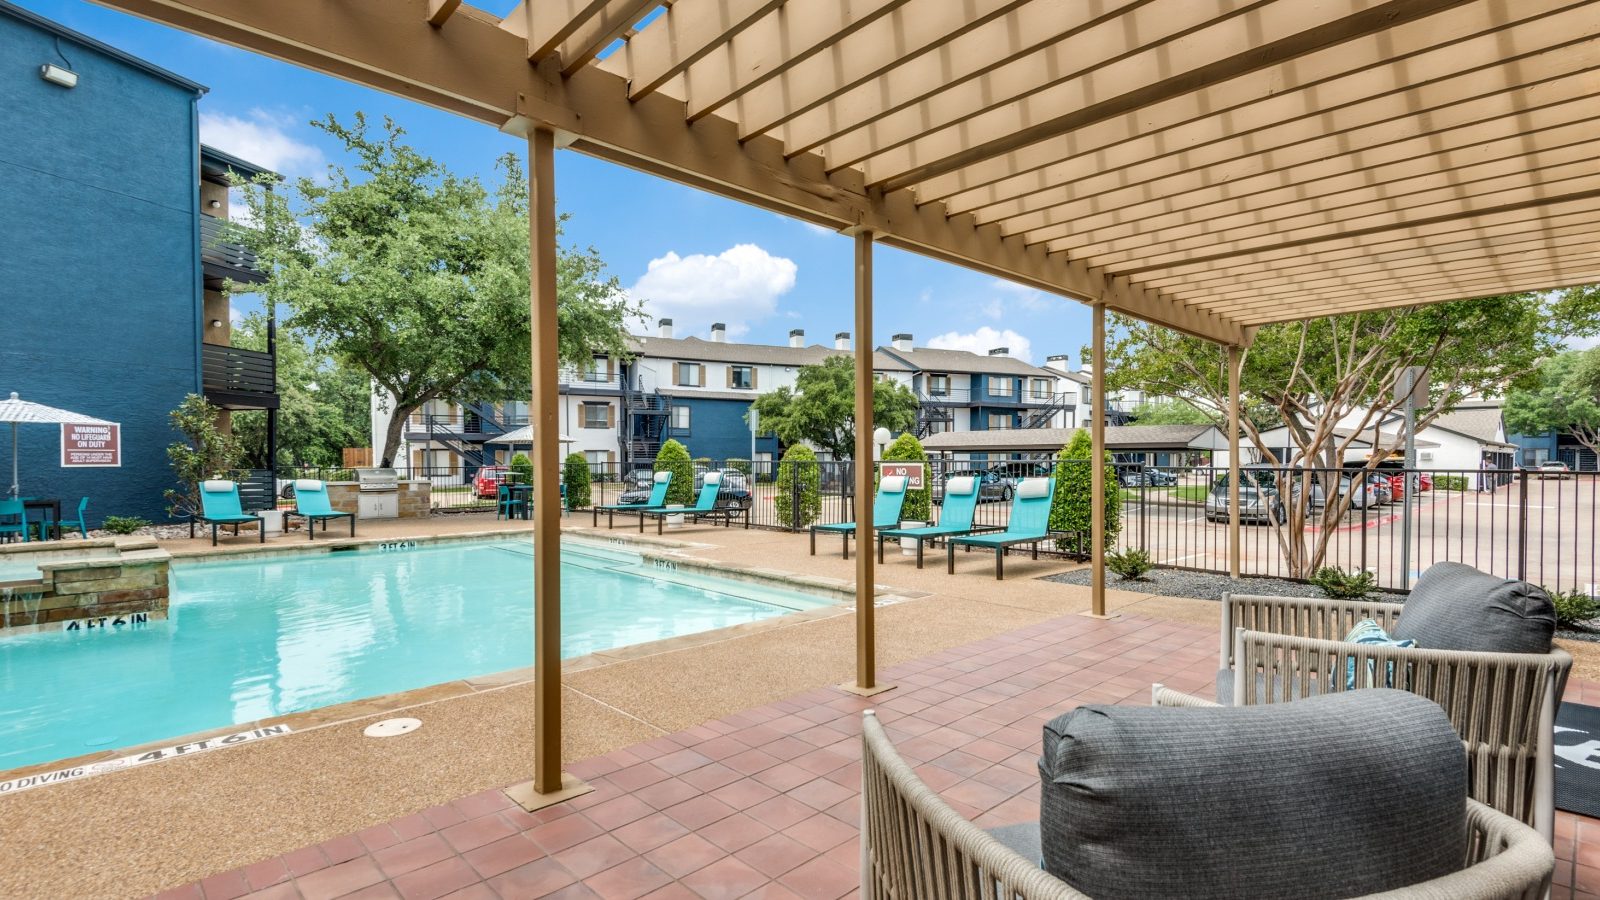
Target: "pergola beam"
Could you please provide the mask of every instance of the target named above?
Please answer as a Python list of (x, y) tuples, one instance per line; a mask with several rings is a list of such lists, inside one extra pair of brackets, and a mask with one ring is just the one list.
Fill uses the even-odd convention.
[[(1523, 292), (1516, 286), (1525, 279), (1532, 283), (1562, 282), (1578, 283), (1590, 273), (1600, 270), (1600, 256), (1590, 253), (1568, 259), (1547, 259), (1520, 264), (1503, 271), (1492, 269), (1454, 273), (1448, 272), (1364, 288), (1331, 289), (1280, 294), (1288, 304), (1297, 297), (1312, 301), (1322, 310), (1340, 310), (1358, 308), (1370, 301), (1387, 300), (1390, 306), (1412, 306), (1411, 297), (1442, 294), (1465, 298)], [(1239, 313), (1260, 304), (1234, 296), (1209, 306)]]
[(1514, 283), (1523, 275), (1538, 276), (1553, 270), (1593, 268), (1600, 260), (1600, 247), (1592, 246), (1555, 257), (1533, 255), (1520, 259), (1502, 259), (1484, 260), (1453, 266), (1420, 267), (1416, 271), (1387, 273), (1377, 272), (1358, 279), (1341, 279), (1327, 278), (1307, 282), (1302, 285), (1259, 290), (1243, 288), (1207, 297), (1207, 308), (1237, 312), (1265, 297), (1279, 296), (1290, 302), (1296, 297), (1310, 297), (1326, 304), (1350, 298), (1385, 295), (1408, 290), (1421, 292), (1434, 288), (1453, 288), (1497, 278), (1508, 284)]
[(602, 9), (579, 25), (560, 46), (559, 51), (563, 74), (569, 76), (595, 59), (599, 53), (626, 34), (642, 19), (660, 4), (661, 0), (609, 0)]
[(442, 27), (445, 23), (455, 12), (463, 0), (428, 0), (427, 22), (434, 27)]
[(785, 0), (677, 0), (653, 25), (631, 38), (619, 52), (598, 63), (599, 67), (630, 80), (629, 96), (636, 100), (652, 94), (683, 74), (689, 67), (782, 5)]

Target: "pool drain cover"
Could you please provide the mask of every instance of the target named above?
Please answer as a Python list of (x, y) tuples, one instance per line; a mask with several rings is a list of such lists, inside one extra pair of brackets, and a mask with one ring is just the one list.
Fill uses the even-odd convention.
[(364, 734), (369, 737), (389, 737), (407, 734), (420, 728), (422, 724), (420, 720), (415, 718), (396, 718), (377, 722), (369, 726), (364, 730)]

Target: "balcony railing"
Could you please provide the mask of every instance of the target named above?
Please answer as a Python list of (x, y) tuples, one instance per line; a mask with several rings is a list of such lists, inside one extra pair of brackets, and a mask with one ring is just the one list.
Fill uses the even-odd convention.
[(1071, 392), (1037, 391), (1025, 388), (1019, 393), (1015, 391), (999, 394), (991, 394), (981, 390), (975, 392), (967, 388), (953, 388), (942, 391), (926, 391), (918, 394), (918, 398), (921, 403), (928, 405), (969, 406), (1000, 405), (1016, 405), (1039, 406), (1075, 403), (1077, 397)]
[(269, 353), (209, 343), (202, 343), (202, 385), (207, 396), (216, 404), (225, 408), (273, 408), (277, 406), (274, 356)]
[(562, 369), (558, 375), (558, 383), (562, 389), (584, 391), (590, 390), (599, 391), (620, 391), (625, 386), (621, 373), (611, 373)]
[(218, 278), (226, 278), (236, 282), (260, 284), (267, 282), (267, 273), (261, 268), (254, 252), (240, 244), (226, 240), (227, 234), (227, 220), (201, 213), (200, 222), (202, 264), (206, 275)]

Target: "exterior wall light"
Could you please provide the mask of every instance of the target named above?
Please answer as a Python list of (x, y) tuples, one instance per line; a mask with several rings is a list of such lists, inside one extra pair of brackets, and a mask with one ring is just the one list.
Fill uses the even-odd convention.
[(52, 64), (45, 64), (40, 67), (40, 75), (44, 80), (68, 89), (76, 87), (79, 79), (78, 73), (66, 68)]
[(220, 200), (214, 199), (211, 199), (208, 204), (210, 208), (215, 209), (220, 208), (221, 204)]
[(223, 325), (222, 320), (218, 319), (213, 319), (210, 323), (211, 327), (215, 328), (219, 328)]

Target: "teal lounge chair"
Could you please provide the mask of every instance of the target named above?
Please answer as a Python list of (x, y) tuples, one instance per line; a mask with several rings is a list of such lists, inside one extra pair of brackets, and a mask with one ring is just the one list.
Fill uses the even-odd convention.
[(662, 506), (638, 510), (640, 517), (639, 531), (643, 532), (645, 517), (655, 517), (658, 522), (658, 534), (664, 533), (664, 523), (668, 516), (683, 515), (697, 522), (705, 518), (722, 518), (726, 527), (731, 526), (731, 519), (736, 515), (743, 515), (745, 529), (749, 527), (749, 508), (716, 507), (722, 485), (720, 472), (708, 472), (703, 477), (703, 481), (694, 507), (672, 508)]
[(1025, 478), (1018, 486), (1011, 509), (1007, 528), (1003, 531), (950, 538), (947, 542), (947, 572), (955, 573), (955, 549), (957, 545), (968, 547), (993, 548), (995, 552), (995, 574), (997, 580), (1003, 580), (1003, 560), (1007, 547), (1019, 544), (1032, 544), (1033, 559), (1038, 559), (1038, 543), (1049, 536), (1049, 519), (1054, 493), (1054, 478)]
[(265, 543), (265, 523), (258, 514), (245, 514), (242, 509), (237, 483), (230, 480), (217, 479), (202, 482), (200, 486), (201, 511), (190, 518), (190, 536), (194, 538), (194, 527), (196, 520), (211, 525), (213, 547), (217, 545), (219, 525), (232, 525), (234, 536), (238, 535), (239, 525), (252, 522), (257, 523), (260, 542)]
[[(881, 478), (877, 495), (874, 500), (872, 512), (872, 525), (874, 529), (885, 529), (898, 527), (908, 479), (904, 476), (889, 476)], [(843, 557), (848, 560), (849, 542), (856, 530), (856, 522), (845, 522), (832, 524), (813, 525), (810, 530), (810, 554), (816, 555), (816, 539), (818, 531), (840, 533), (843, 538)]]
[(973, 526), (973, 522), (979, 499), (979, 479), (974, 476), (951, 477), (946, 485), (938, 525), (916, 528), (890, 528), (877, 531), (879, 563), (884, 561), (884, 545), (887, 540), (909, 538), (917, 541), (916, 557), (917, 568), (923, 568), (925, 546), (940, 539), (1000, 530), (1000, 526)]
[(619, 512), (628, 513), (636, 513), (644, 509), (664, 507), (667, 492), (672, 480), (673, 473), (669, 471), (655, 472), (651, 493), (644, 503), (594, 505), (592, 508), (593, 524), (596, 528), (598, 524), (598, 512), (605, 510), (608, 514), (608, 530), (614, 525), (614, 514)]
[(2, 499), (0, 503), (0, 535), (8, 542), (12, 539), (12, 535), (20, 535), (24, 543), (29, 541), (25, 504), (22, 499)]
[(343, 518), (349, 518), (350, 536), (355, 538), (355, 514), (332, 509), (325, 482), (319, 480), (307, 479), (297, 479), (294, 483), (294, 497), (296, 506), (294, 510), (285, 511), (285, 516), (297, 516), (306, 519), (308, 540), (314, 540), (315, 524), (322, 522), (326, 531), (328, 521)]

